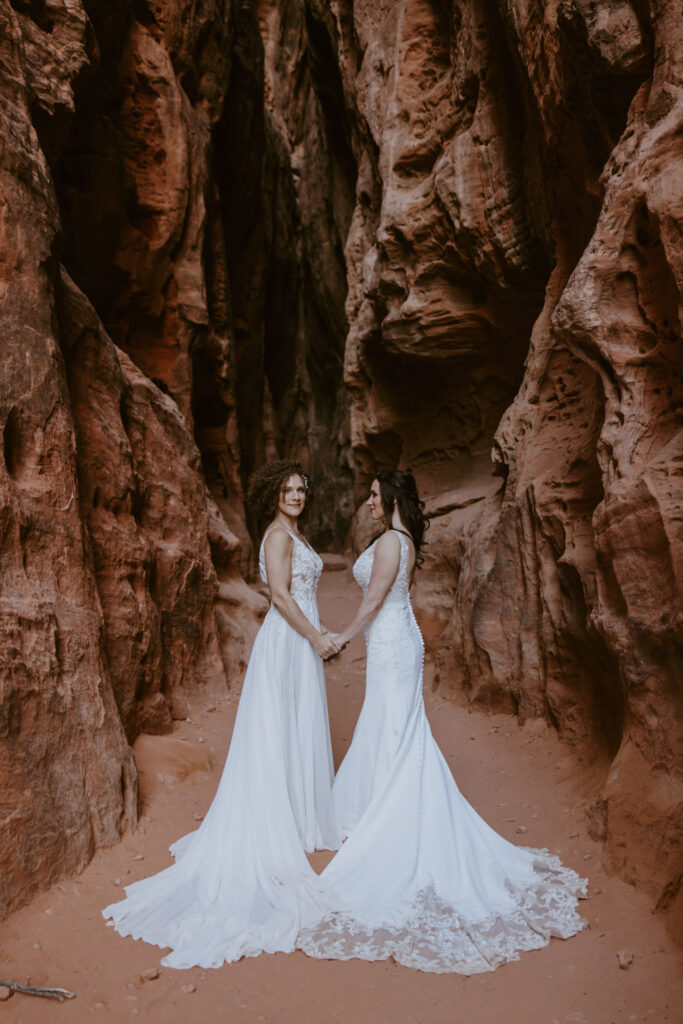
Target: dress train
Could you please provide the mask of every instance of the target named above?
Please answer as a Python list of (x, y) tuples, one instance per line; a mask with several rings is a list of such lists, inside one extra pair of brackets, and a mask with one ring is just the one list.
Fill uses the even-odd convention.
[[(552, 936), (568, 938), (586, 925), (576, 912), (577, 897), (585, 895), (585, 881), (546, 850), (524, 849), (508, 842), (487, 825), (463, 797), (431, 733), (422, 698), (423, 641), (409, 602), (408, 541), (399, 533), (401, 559), (397, 578), (367, 634), (367, 695), (350, 748), (335, 780), (334, 799), (338, 819), (348, 839), (320, 877), (333, 894), (334, 910), (323, 911), (317, 924), (302, 927), (296, 945), (310, 955), (323, 958), (376, 960), (392, 957), (399, 963), (425, 971), (470, 974), (490, 970), (525, 951), (546, 945)], [(374, 544), (357, 561), (353, 573), (365, 593), (372, 569)]]

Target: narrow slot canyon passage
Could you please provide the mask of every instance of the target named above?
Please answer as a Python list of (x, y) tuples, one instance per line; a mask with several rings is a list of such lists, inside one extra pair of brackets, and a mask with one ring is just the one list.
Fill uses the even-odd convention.
[[(438, 979), (433, 1015), (429, 985), (390, 964), (354, 966), (358, 995), (348, 996), (343, 965), (312, 965), (297, 953), (289, 985), (309, 988), (320, 1009), (328, 981), (347, 1017), (381, 989), (392, 1019), (449, 1021), (450, 1000), (493, 1021), (508, 982), (522, 1001), (538, 976), (559, 1009), (529, 1008), (524, 1024), (674, 1020), (675, 944), (683, 941), (683, 582), (681, 293), (682, 289), (681, 17), (673, 0), (529, 0), (169, 0), (7, 0), (0, 4), (0, 325), (1, 532), (0, 671), (0, 915), (10, 939), (0, 941), (0, 964), (51, 984), (41, 950), (61, 972), (57, 920), (72, 904), (85, 964), (93, 941), (117, 967), (76, 976), (94, 1006), (159, 1015), (228, 998), (229, 982), (205, 977), (189, 995), (166, 972), (151, 987), (137, 985), (142, 946), (114, 957), (114, 934), (100, 935), (96, 907), (134, 848), (148, 872), (189, 819), (165, 818), (176, 799), (203, 813), (219, 772), (251, 647), (269, 603), (257, 573), (258, 527), (244, 500), (252, 473), (275, 457), (302, 460), (315, 491), (303, 532), (317, 550), (350, 563), (375, 535), (363, 502), (379, 469), (411, 469), (431, 525), (412, 600), (426, 644), (432, 726), (466, 792), (494, 827), (558, 849), (592, 884), (576, 976), (585, 971), (587, 1002), (573, 1002), (560, 944), (486, 979)], [(279, 1019), (275, 988), (288, 969), (278, 957), (237, 965), (236, 1019)], [(326, 668), (336, 757), (361, 705), (361, 647)], [(144, 754), (185, 738), (203, 763), (196, 722), (207, 720), (215, 752), (200, 777), (145, 781)], [(354, 606), (354, 584), (342, 571), (324, 573), (322, 593), (333, 618)], [(28, 1022), (41, 1011), (15, 996), (6, 1012)], [(498, 805), (485, 784), (507, 772)], [(626, 971), (615, 962), (621, 948), (635, 955)], [(596, 1007), (599, 968), (608, 979)]]

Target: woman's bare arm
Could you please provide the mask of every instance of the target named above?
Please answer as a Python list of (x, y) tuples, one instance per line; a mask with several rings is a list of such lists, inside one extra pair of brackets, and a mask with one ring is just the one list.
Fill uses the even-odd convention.
[(292, 570), (292, 555), (294, 542), (291, 536), (283, 529), (271, 529), (266, 539), (264, 546), (266, 573), (272, 602), (289, 625), (309, 641), (321, 657), (327, 657), (338, 652), (340, 648), (338, 641), (328, 635), (323, 635), (306, 617), (292, 596), (290, 590)]
[(342, 646), (371, 624), (381, 607), (395, 580), (399, 569), (401, 549), (399, 539), (395, 533), (387, 532), (378, 541), (375, 548), (372, 573), (367, 592), (363, 599), (353, 620), (336, 638)]

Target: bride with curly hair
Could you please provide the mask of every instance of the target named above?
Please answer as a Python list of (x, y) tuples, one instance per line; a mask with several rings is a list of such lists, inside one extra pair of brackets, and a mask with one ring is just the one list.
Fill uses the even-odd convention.
[(212, 967), (264, 952), (292, 951), (298, 931), (318, 918), (327, 906), (326, 893), (305, 854), (315, 849), (337, 850), (342, 843), (332, 804), (333, 767), (322, 659), (338, 652), (341, 644), (321, 630), (315, 596), (323, 562), (298, 530), (299, 520), (311, 496), (310, 481), (299, 462), (279, 461), (266, 465), (253, 476), (247, 500), (257, 520), (268, 522), (259, 552), (260, 576), (270, 589), (271, 605), (254, 643), (243, 686), (229, 751), (217, 793), (200, 827), (171, 846), (175, 864), (126, 888), (126, 899), (102, 911), (120, 933), (172, 950), (161, 962), (174, 968)]

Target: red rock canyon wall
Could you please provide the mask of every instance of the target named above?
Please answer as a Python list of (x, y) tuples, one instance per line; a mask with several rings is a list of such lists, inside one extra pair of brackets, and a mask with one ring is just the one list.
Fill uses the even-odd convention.
[(427, 565), (417, 587), (421, 618), (436, 653), (438, 684), (462, 700), (551, 720), (591, 767), (596, 794), (590, 827), (605, 840), (610, 867), (645, 887), (681, 921), (682, 818), (681, 589), (683, 578), (680, 294), (683, 276), (680, 224), (683, 211), (681, 29), (672, 4), (431, 2), (353, 4), (354, 62), (348, 54), (349, 86), (365, 136), (358, 157), (357, 201), (347, 244), (349, 333), (345, 361), (359, 496), (379, 465), (412, 466), (433, 514)]
[(657, 905), (680, 913), (681, 845), (681, 338), (681, 30), (674, 3), (513, 0), (137, 0), (0, 0), (2, 390), (0, 394), (3, 591), (1, 910), (5, 912), (44, 884), (85, 864), (96, 844), (113, 842), (136, 815), (136, 775), (129, 745), (140, 731), (168, 731), (189, 689), (238, 683), (263, 600), (242, 582), (253, 570), (254, 525), (246, 518), (242, 493), (251, 470), (276, 452), (305, 459), (319, 491), (307, 529), (322, 548), (361, 542), (368, 526), (352, 514), (378, 467), (410, 466), (427, 498), (432, 525), (416, 598), (441, 687), (460, 700), (549, 719), (589, 765), (594, 794), (591, 822), (613, 869), (650, 890)]

